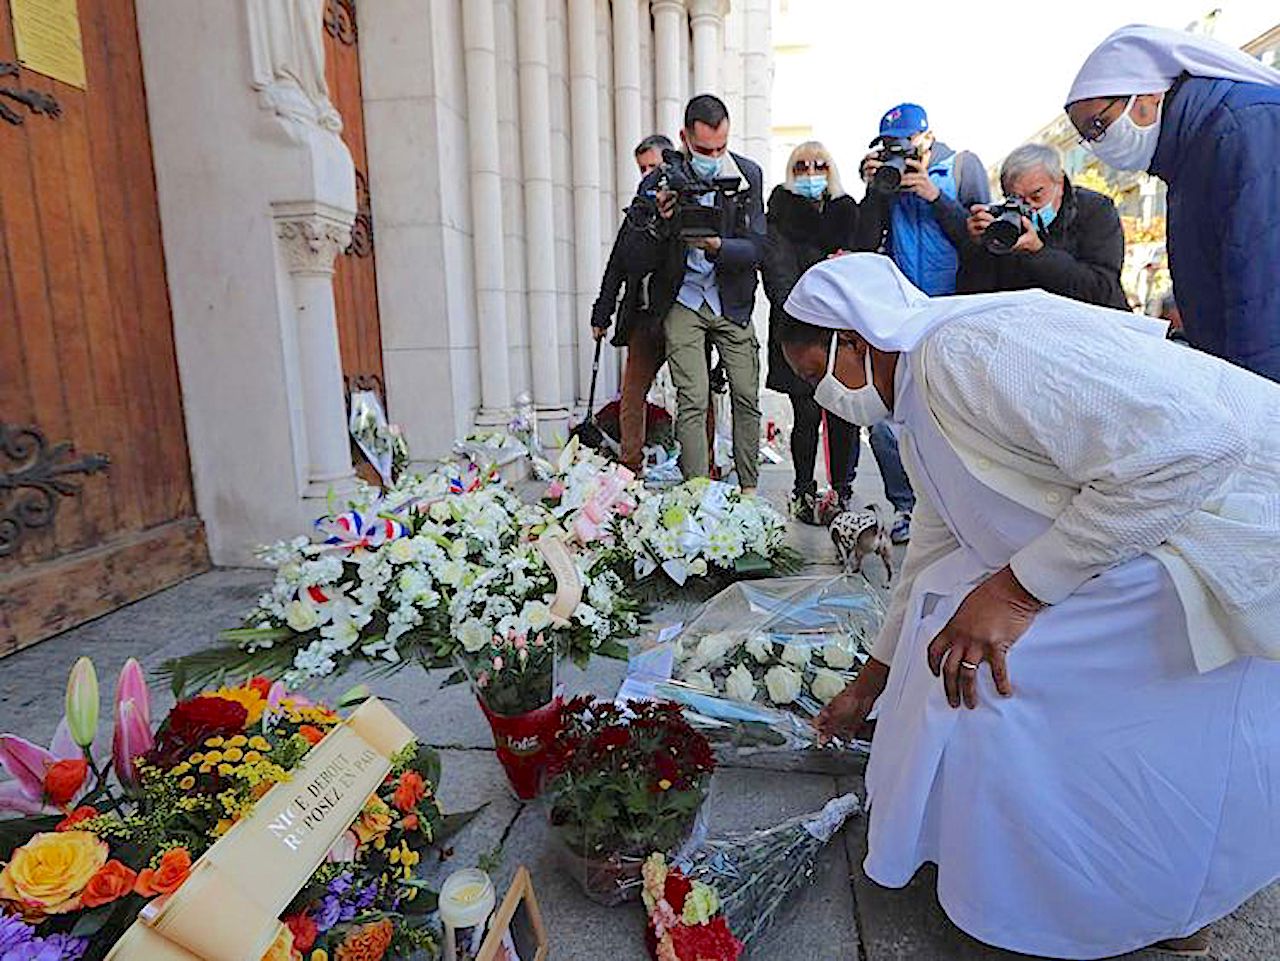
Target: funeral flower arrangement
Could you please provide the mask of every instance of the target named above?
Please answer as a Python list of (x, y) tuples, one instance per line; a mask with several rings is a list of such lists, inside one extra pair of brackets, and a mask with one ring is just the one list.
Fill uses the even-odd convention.
[(689, 725), (676, 705), (655, 701), (637, 701), (623, 707), (581, 696), (565, 704), (561, 729), (552, 752), (552, 779), (548, 787), (551, 823), (557, 830), (567, 860), (588, 896), (607, 904), (635, 897), (642, 859), (655, 850), (670, 853), (689, 839), (706, 796), (715, 761), (709, 742)]
[(690, 578), (706, 578), (713, 584), (748, 575), (780, 575), (799, 569), (803, 559), (785, 543), (786, 522), (782, 515), (758, 497), (744, 497), (739, 489), (723, 483), (702, 478), (691, 480), (643, 500), (636, 510), (619, 522), (619, 541), (632, 561), (631, 574), (640, 585), (660, 577), (682, 588)]
[(714, 888), (701, 881), (689, 879), (679, 867), (669, 866), (664, 853), (656, 852), (645, 860), (642, 870), (643, 882), (642, 899), (648, 915), (646, 944), (654, 961), (737, 961), (744, 947), (733, 935), (720, 911), (719, 898)]
[[(13, 734), (0, 736), (0, 762), (12, 778), (0, 785), (0, 807), (22, 816), (0, 821), (0, 956), (9, 959), (101, 959), (150, 899), (177, 891), (197, 859), (293, 769), (339, 720), (337, 713), (259, 678), (240, 686), (204, 692), (178, 702), (153, 730), (149, 696), (138, 662), (130, 660), (121, 671), (114, 702), (114, 727), (109, 748), (98, 749), (98, 686), (92, 663), (82, 657), (73, 670), (67, 692), (67, 713), (47, 750)], [(405, 957), (417, 950), (435, 951), (435, 933), (424, 917), (431, 900), (417, 879), (417, 865), (428, 850), (445, 839), (448, 824), (433, 793), (440, 769), (434, 753), (412, 746), (395, 759), (389, 776), (283, 917), (297, 958)], [(381, 943), (381, 952), (352, 953), (356, 944)]]

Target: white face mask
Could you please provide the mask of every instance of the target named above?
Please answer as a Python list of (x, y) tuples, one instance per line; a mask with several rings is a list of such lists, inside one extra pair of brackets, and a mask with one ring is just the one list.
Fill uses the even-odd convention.
[(1131, 111), (1136, 99), (1136, 95), (1130, 99), (1121, 115), (1105, 130), (1105, 137), (1089, 145), (1095, 155), (1114, 169), (1125, 171), (1147, 171), (1151, 165), (1158, 143), (1161, 125), (1163, 100), (1158, 104), (1156, 121), (1147, 127), (1138, 126), (1131, 117)]
[(826, 373), (815, 389), (814, 399), (820, 406), (849, 423), (861, 426), (870, 427), (887, 418), (890, 413), (873, 382), (871, 349), (868, 345), (865, 357), (866, 385), (855, 389), (847, 387), (834, 376), (833, 369), (838, 347), (837, 336), (833, 335)]

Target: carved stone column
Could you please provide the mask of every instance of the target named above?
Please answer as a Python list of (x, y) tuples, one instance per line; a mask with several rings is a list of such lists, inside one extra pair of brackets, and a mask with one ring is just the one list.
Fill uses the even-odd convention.
[(300, 402), (305, 454), (305, 470), (300, 472), (303, 497), (325, 498), (331, 490), (341, 492), (354, 488), (355, 481), (347, 430), (342, 369), (332, 283), (335, 257), (350, 244), (351, 226), (349, 215), (315, 206), (276, 205), (276, 232), (292, 282), (297, 386), (295, 401)]

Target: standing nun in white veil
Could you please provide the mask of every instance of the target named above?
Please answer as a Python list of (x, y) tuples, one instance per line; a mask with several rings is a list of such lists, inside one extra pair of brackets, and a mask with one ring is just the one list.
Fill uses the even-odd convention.
[(1280, 382), (1280, 242), (1280, 161), (1280, 72), (1210, 37), (1150, 26), (1128, 26), (1116, 31), (1088, 56), (1071, 87), (1065, 109), (1085, 144), (1100, 160), (1119, 170), (1150, 172), (1167, 183), (1167, 239), (1170, 268), (1186, 334), (1191, 344)]
[(1228, 363), (1164, 341), (1164, 324), (1034, 291), (966, 297), (926, 298), (884, 256), (853, 254), (821, 263), (804, 274), (785, 304), (784, 355), (826, 409), (856, 424), (892, 418), (920, 501), (904, 568), (866, 669), (817, 721), (826, 736), (855, 729), (878, 698), (880, 714), (866, 782), (871, 810), (866, 874), (886, 886), (903, 887), (926, 861), (938, 864), (938, 898), (950, 918), (968, 934), (1004, 949), (1070, 959), (1102, 958), (1158, 943), (1185, 952), (1203, 951), (1205, 928), (1280, 876), (1280, 524), (1280, 387)]

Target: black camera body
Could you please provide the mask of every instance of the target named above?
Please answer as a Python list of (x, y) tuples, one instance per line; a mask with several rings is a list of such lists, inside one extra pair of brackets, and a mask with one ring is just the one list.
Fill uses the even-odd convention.
[(907, 160), (921, 160), (921, 154), (917, 147), (912, 144), (910, 138), (883, 136), (872, 142), (881, 144), (876, 158), (882, 164), (876, 171), (868, 187), (876, 193), (889, 194), (898, 192), (901, 188), (901, 180), (906, 171)]
[[(668, 148), (663, 150), (663, 161), (646, 179), (646, 183), (628, 211), (628, 218), (634, 227), (651, 230), (656, 229), (659, 218), (656, 199), (659, 192), (669, 191), (677, 194), (676, 208), (672, 221), (675, 230), (682, 241), (726, 235), (726, 212), (729, 207), (728, 201), (741, 189), (741, 179), (736, 176), (706, 180), (697, 174), (688, 158), (680, 151)], [(700, 201), (708, 193), (714, 193), (712, 205), (705, 205)]]
[(1007, 198), (1003, 203), (988, 205), (985, 209), (996, 219), (983, 230), (982, 243), (987, 252), (999, 255), (1008, 254), (1024, 231), (1022, 220), (1025, 216), (1029, 221), (1033, 216), (1034, 212), (1028, 204), (1017, 198)]

